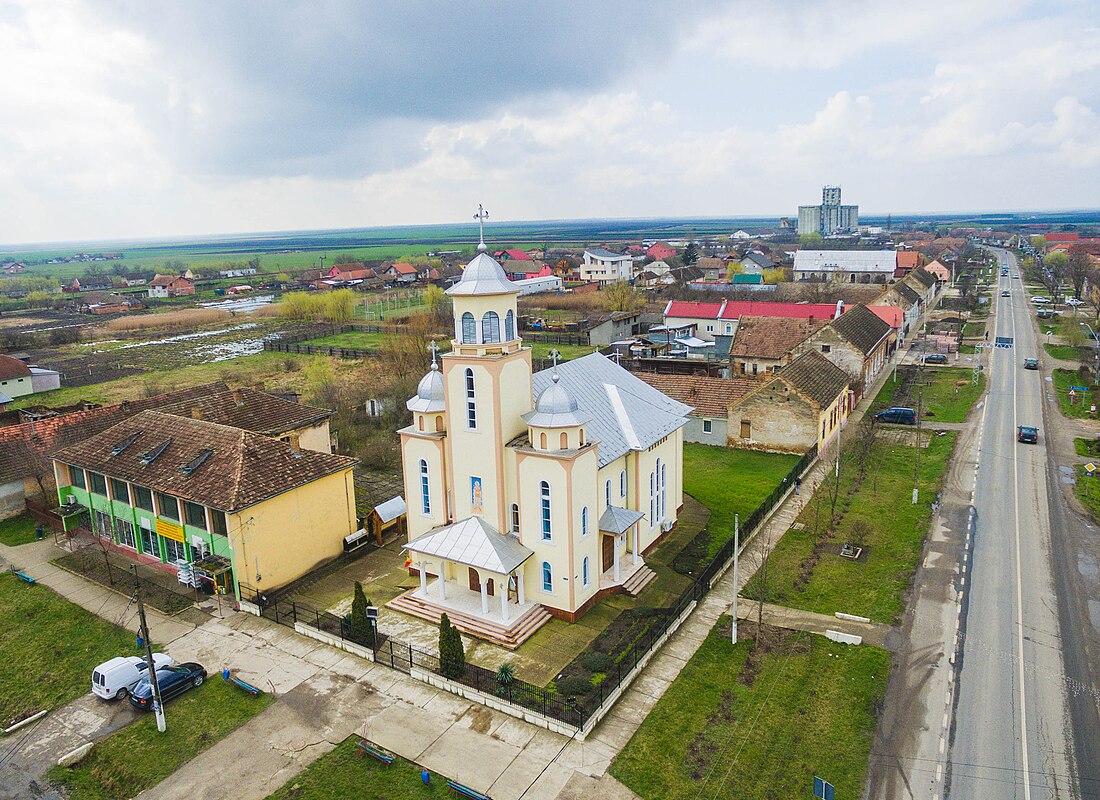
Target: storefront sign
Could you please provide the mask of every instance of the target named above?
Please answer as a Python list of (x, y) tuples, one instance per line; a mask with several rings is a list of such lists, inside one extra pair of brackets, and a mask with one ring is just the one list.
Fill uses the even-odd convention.
[(182, 543), (184, 542), (184, 532), (181, 525), (165, 521), (158, 518), (156, 521), (156, 533), (160, 536)]

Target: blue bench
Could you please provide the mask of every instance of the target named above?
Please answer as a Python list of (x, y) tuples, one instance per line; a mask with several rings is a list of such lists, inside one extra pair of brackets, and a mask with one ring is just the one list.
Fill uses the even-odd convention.
[(252, 696), (253, 697), (258, 697), (262, 692), (262, 690), (242, 680), (231, 676), (228, 670), (224, 670), (223, 673), (223, 679), (235, 685)]
[(14, 565), (10, 565), (10, 571), (20, 580), (28, 584), (33, 585), (37, 583), (36, 579), (24, 573), (17, 570)]
[(361, 751), (388, 766), (394, 761), (395, 757), (394, 755), (376, 746), (364, 739), (359, 739), (357, 746)]
[(479, 792), (458, 782), (451, 780), (447, 780), (447, 786), (458, 794), (474, 800), (492, 800), (491, 796)]

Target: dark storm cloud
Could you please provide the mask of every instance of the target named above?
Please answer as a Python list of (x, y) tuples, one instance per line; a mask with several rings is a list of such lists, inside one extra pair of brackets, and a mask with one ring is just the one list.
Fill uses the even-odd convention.
[(425, 123), (474, 119), (506, 103), (531, 103), (554, 93), (585, 93), (606, 86), (644, 60), (661, 59), (670, 54), (682, 32), (705, 3), (576, 2), (532, 3), (326, 2), (307, 4), (252, 2), (222, 3), (151, 3), (114, 1), (105, 9), (116, 25), (141, 33), (154, 44), (161, 80), (143, 87), (142, 108), (159, 109), (149, 121), (171, 135), (178, 154), (197, 171), (221, 174), (357, 174), (401, 165), (418, 152)]

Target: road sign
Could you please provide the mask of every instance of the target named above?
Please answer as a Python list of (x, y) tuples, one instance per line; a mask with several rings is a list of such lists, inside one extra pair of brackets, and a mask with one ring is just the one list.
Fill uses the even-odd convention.
[(1085, 392), (1089, 391), (1088, 387), (1072, 385), (1068, 388), (1072, 391)]
[(813, 790), (815, 798), (822, 800), (834, 800), (834, 786), (823, 779), (815, 776), (813, 780), (814, 786)]
[(995, 346), (998, 348), (1013, 348), (1013, 337), (996, 337), (995, 342)]
[(1091, 476), (1097, 469), (1097, 465), (1089, 461), (1084, 467), (1087, 473)]

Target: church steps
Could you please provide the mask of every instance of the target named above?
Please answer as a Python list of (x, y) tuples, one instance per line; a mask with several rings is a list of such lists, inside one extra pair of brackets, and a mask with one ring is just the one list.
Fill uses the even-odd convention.
[(623, 590), (631, 596), (636, 596), (651, 582), (657, 577), (656, 573), (647, 566), (642, 565), (623, 585)]
[(552, 618), (549, 612), (540, 605), (536, 605), (524, 612), (522, 616), (508, 627), (451, 609), (444, 609), (414, 596), (413, 592), (408, 592), (385, 604), (390, 608), (438, 624), (443, 612), (447, 613), (450, 622), (462, 632), (474, 637), (492, 642), (511, 650), (518, 648), (521, 644), (543, 625)]

